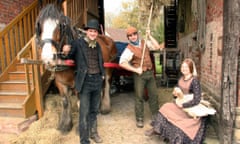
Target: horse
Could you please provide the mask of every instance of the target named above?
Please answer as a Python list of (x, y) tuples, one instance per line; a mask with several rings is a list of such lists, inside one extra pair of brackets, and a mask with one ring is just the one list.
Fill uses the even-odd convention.
[[(62, 49), (64, 45), (69, 44), (69, 42), (79, 37), (78, 33), (71, 24), (70, 19), (61, 12), (54, 4), (49, 4), (42, 8), (37, 18), (35, 27), (36, 31), (36, 40), (38, 47), (39, 45), (41, 55), (40, 58), (43, 62), (48, 70), (52, 72), (55, 80), (56, 87), (58, 88), (59, 92), (62, 97), (62, 105), (63, 105), (61, 114), (58, 126), (58, 130), (62, 132), (70, 131), (72, 127), (71, 104), (70, 97), (72, 94), (72, 90), (74, 87), (74, 67), (70, 61), (64, 59), (66, 58), (62, 53)], [(117, 50), (114, 42), (111, 38), (104, 35), (98, 35), (97, 41), (101, 47), (102, 52), (103, 56), (104, 62), (112, 62), (116, 58)], [(101, 102), (100, 111), (105, 114), (110, 112), (111, 107), (110, 102), (110, 84), (112, 73), (112, 68), (105, 68), (105, 79)]]

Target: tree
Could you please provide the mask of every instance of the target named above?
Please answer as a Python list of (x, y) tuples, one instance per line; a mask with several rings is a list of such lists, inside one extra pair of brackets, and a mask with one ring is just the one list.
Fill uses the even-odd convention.
[(118, 15), (112, 19), (112, 27), (117, 28), (125, 28), (129, 26), (130, 25), (132, 25), (137, 26), (138, 24), (138, 5), (136, 0), (133, 1), (125, 2), (122, 3), (122, 6), (123, 10), (118, 14), (120, 15)]
[[(146, 6), (142, 6), (139, 0), (132, 0), (134, 1), (123, 2), (122, 5), (123, 10), (117, 15), (114, 15), (110, 13), (106, 13), (105, 16), (105, 25), (109, 27), (125, 29), (129, 26), (134, 26), (138, 28), (142, 36), (144, 36), (147, 27), (148, 19), (150, 13), (150, 9)], [(151, 22), (150, 29), (151, 27), (152, 34), (160, 43), (164, 41), (164, 29), (163, 14), (160, 8), (158, 8), (162, 6), (159, 2), (159, 6), (154, 5), (153, 17), (152, 17)]]

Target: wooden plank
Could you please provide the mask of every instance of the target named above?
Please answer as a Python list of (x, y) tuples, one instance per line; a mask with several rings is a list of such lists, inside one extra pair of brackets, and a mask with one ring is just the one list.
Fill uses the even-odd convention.
[(10, 37), (9, 42), (9, 47), (11, 55), (11, 60), (15, 58), (14, 57), (16, 56), (15, 44), (13, 43), (15, 42), (14, 37), (14, 32), (12, 28), (9, 32), (9, 39)]
[(26, 88), (26, 81), (24, 80), (25, 81), (19, 80), (10, 80), (12, 81), (8, 81), (0, 82), (0, 88), (1, 92), (2, 90), (9, 91), (13, 91), (11, 92), (16, 91), (24, 91), (28, 90)]
[(20, 103), (0, 103), (0, 108), (5, 109), (22, 109), (22, 104)]
[(23, 32), (24, 34), (23, 29), (23, 21), (19, 21), (19, 33), (20, 43), (20, 47), (23, 47), (25, 45), (24, 42), (24, 37)]
[(34, 8), (31, 12), (31, 31), (32, 31), (31, 35), (32, 37), (35, 33), (35, 23), (36, 19), (35, 14), (35, 10)]
[(15, 37), (14, 40), (15, 38), (15, 43), (17, 54), (20, 50), (20, 44), (19, 31), (19, 25), (17, 24), (14, 28), (15, 33), (13, 34), (15, 34), (14, 37)]
[(26, 15), (23, 20), (23, 31), (24, 39), (24, 43), (27, 43), (26, 38), (28, 38), (28, 34), (27, 29), (28, 31), (27, 20), (27, 15)]
[(26, 17), (27, 17), (27, 24), (26, 22), (27, 30), (26, 28), (27, 32), (26, 30), (27, 38), (27, 40), (31, 38), (32, 36), (32, 30), (31, 26), (32, 28), (30, 17), (31, 19), (31, 16), (29, 12)]
[(239, 16), (240, 14), (239, 9), (240, 1), (238, 0), (224, 0), (224, 4), (223, 19), (224, 19), (223, 26), (223, 55), (222, 72), (222, 76), (221, 85), (222, 83), (221, 92), (221, 106), (219, 111), (221, 112), (220, 117), (220, 128), (218, 129), (221, 129), (220, 134), (220, 141), (225, 144), (235, 143), (233, 138), (234, 136), (236, 116), (236, 112), (237, 100), (239, 97), (239, 95), (237, 95), (238, 87), (238, 71), (239, 67), (238, 63), (239, 55), (239, 44), (240, 46), (239, 37), (240, 29), (239, 20)]
[(3, 42), (1, 37), (0, 42), (0, 65), (1, 63), (0, 68), (0, 75), (2, 73), (6, 66), (5, 65), (5, 58), (4, 60), (5, 56), (4, 47)]
[(6, 61), (7, 65), (9, 65), (11, 61), (11, 52), (9, 46), (9, 34), (8, 34), (4, 36), (4, 42), (6, 53), (5, 57), (6, 55)]
[(38, 97), (35, 97), (35, 93), (31, 93), (25, 101), (23, 105), (24, 114), (25, 118), (29, 117), (33, 115), (37, 112), (37, 107), (36, 103), (37, 99), (36, 98)]
[(14, 117), (22, 117), (23, 119), (24, 115), (23, 110), (21, 109), (0, 109), (0, 116), (4, 116), (7, 117), (5, 116)]
[[(34, 85), (35, 89), (34, 94), (36, 101), (36, 105), (38, 113), (39, 118), (41, 118), (43, 115), (44, 110), (43, 107), (43, 98), (42, 87), (41, 83), (42, 85), (41, 78), (40, 67), (39, 65), (35, 65), (33, 66), (34, 74), (33, 72), (34, 78)], [(34, 39), (32, 42), (33, 59), (38, 59), (38, 55)]]

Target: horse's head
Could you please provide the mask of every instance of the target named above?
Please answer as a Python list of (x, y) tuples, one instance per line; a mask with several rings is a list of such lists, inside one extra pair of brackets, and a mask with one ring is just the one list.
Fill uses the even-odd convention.
[(49, 66), (54, 66), (56, 65), (56, 61), (60, 58), (63, 45), (64, 45), (70, 42), (73, 38), (73, 32), (71, 27), (69, 18), (63, 15), (63, 14), (55, 5), (51, 4), (49, 4), (41, 10), (37, 19), (36, 24), (36, 33), (37, 43), (41, 49), (41, 60), (46, 64)]

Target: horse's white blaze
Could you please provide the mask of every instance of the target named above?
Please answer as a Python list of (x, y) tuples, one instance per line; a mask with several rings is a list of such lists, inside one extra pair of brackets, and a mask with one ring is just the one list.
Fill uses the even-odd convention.
[[(41, 40), (48, 39), (52, 39), (53, 41), (53, 35), (58, 23), (58, 20), (48, 19), (44, 21), (43, 26), (43, 32), (42, 30)], [(53, 59), (53, 54), (57, 52), (52, 50), (52, 44), (50, 43), (45, 43), (42, 48), (42, 50), (41, 57), (45, 64), (46, 63), (52, 63)]]

